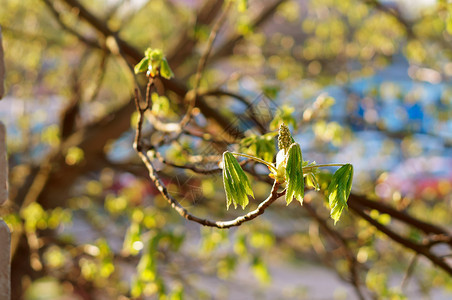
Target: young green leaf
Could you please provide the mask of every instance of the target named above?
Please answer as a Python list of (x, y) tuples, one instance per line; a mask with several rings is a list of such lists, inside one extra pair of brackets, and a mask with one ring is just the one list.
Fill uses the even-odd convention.
[(309, 173), (306, 178), (306, 185), (312, 187), (317, 191), (321, 190), (320, 189), (320, 186), (315, 174), (313, 173)]
[(134, 73), (137, 74), (143, 72), (145, 72), (148, 68), (149, 62), (149, 58), (144, 57), (137, 65), (135, 65), (134, 69)]
[(353, 178), (353, 166), (350, 164), (346, 164), (335, 172), (333, 176), (330, 184), (328, 188), (328, 193), (329, 203), (331, 211), (330, 213), (333, 220), (335, 224), (339, 219), (343, 210), (343, 209), (347, 207), (347, 201), (351, 191), (352, 182)]
[(167, 79), (173, 78), (174, 74), (169, 65), (166, 59), (167, 58), (165, 58), (161, 60), (160, 67), (160, 72), (161, 76)]
[(302, 153), (299, 144), (295, 143), (290, 146), (288, 153), (286, 168), (286, 179), (287, 183), (286, 198), (287, 206), (291, 202), (294, 197), (297, 200), (302, 204), (303, 203), (304, 189), (304, 182), (302, 166)]
[(227, 204), (227, 209), (233, 203), (235, 208), (239, 205), (244, 209), (249, 202), (248, 195), (254, 197), (249, 181), (246, 175), (238, 162), (231, 152), (223, 152), (223, 179), (224, 187), (226, 192)]

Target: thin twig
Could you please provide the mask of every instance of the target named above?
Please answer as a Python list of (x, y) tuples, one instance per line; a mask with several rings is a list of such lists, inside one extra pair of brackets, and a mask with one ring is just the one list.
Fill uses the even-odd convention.
[(418, 255), (416, 252), (412, 258), (404, 276), (401, 283), (401, 288), (403, 291), (406, 287), (408, 283), (409, 279), (412, 275), (414, 271), (418, 259)]
[(96, 79), (95, 80), (95, 84), (93, 90), (93, 91), (86, 101), (91, 102), (96, 99), (100, 91), (105, 77), (109, 54), (108, 51), (104, 51), (102, 54), (101, 60), (99, 66), (99, 72)]
[[(349, 205), (353, 205), (355, 204), (366, 207), (366, 208), (375, 209), (382, 213), (388, 214), (392, 217), (397, 219), (422, 231), (427, 234), (436, 234), (450, 236), (450, 233), (444, 229), (436, 225), (419, 220), (411, 216), (404, 212), (395, 209), (380, 202), (370, 200), (366, 197), (361, 195), (351, 194), (351, 195), (348, 201)], [(452, 244), (452, 241), (449, 241), (449, 244)]]
[[(244, 39), (244, 35), (240, 33), (236, 33), (230, 37), (230, 38), (217, 48), (218, 50), (211, 56), (210, 63), (211, 63), (217, 60), (230, 54), (238, 43)], [(261, 25), (267, 20), (277, 11), (277, 7), (283, 3), (288, 0), (277, 0), (265, 7), (261, 13), (252, 21), (251, 28), (257, 28)]]
[(64, 30), (78, 38), (81, 41), (90, 47), (102, 49), (101, 45), (95, 40), (89, 39), (85, 37), (81, 34), (63, 22), (61, 15), (49, 0), (42, 0), (49, 9), (52, 14), (54, 15), (55, 19), (57, 22), (62, 28)]
[[(245, 97), (239, 94), (233, 92), (218, 88), (219, 89), (209, 90), (198, 95), (201, 96), (225, 96), (233, 98), (239, 101), (247, 106), (246, 112), (250, 112), (249, 116), (254, 122), (258, 127), (261, 134), (265, 134), (268, 131), (265, 125), (260, 121), (254, 106), (254, 103), (250, 103)], [(257, 97), (256, 100), (258, 99)]]
[[(195, 164), (177, 164), (173, 162), (167, 160), (159, 151), (155, 151), (155, 147), (154, 149), (156, 158), (161, 162), (169, 166), (181, 169), (187, 169), (199, 174), (211, 174), (218, 173), (222, 172), (222, 168), (214, 168), (206, 169), (200, 168)], [(247, 164), (251, 160), (244, 160), (240, 162), (239, 163), (242, 167)]]
[(137, 150), (138, 155), (139, 155), (149, 172), (149, 176), (163, 197), (179, 215), (188, 220), (193, 221), (205, 226), (221, 228), (222, 229), (238, 226), (245, 222), (250, 221), (262, 214), (275, 201), (285, 193), (278, 193), (278, 188), (279, 184), (275, 181), (272, 188), (271, 193), (264, 201), (260, 203), (258, 207), (254, 210), (245, 215), (240, 216), (230, 221), (217, 221), (200, 218), (188, 212), (174, 197), (170, 195), (166, 187), (157, 174), (151, 161), (145, 153)]
[(361, 290), (361, 286), (359, 278), (359, 265), (355, 258), (354, 254), (350, 248), (346, 239), (337, 231), (332, 229), (327, 225), (326, 221), (319, 216), (311, 205), (305, 201), (303, 204), (303, 206), (308, 212), (317, 222), (322, 228), (342, 249), (345, 255), (349, 265), (350, 277), (350, 281), (353, 286), (358, 298), (362, 300), (365, 299), (363, 292)]
[[(152, 180), (159, 191), (164, 198), (177, 213), (186, 219), (193, 221), (205, 226), (221, 228), (228, 228), (241, 225), (243, 223), (254, 219), (263, 213), (272, 203), (285, 194), (285, 191), (278, 193), (279, 184), (275, 181), (274, 182), (270, 195), (254, 210), (245, 215), (240, 216), (230, 221), (216, 221), (200, 218), (188, 212), (168, 191), (164, 183), (160, 179), (151, 160), (142, 148), (141, 143), (142, 129), (144, 118), (144, 114), (147, 109), (147, 106), (144, 110), (140, 105), (139, 93), (135, 89), (135, 102), (136, 108), (139, 113), (136, 129), (136, 133), (133, 147), (148, 170), (150, 179)], [(152, 80), (149, 82), (149, 90), (153, 84)]]
[(212, 50), (213, 45), (215, 41), (219, 30), (225, 21), (230, 9), (232, 5), (232, 1), (229, 0), (217, 21), (215, 23), (212, 29), (208, 39), (206, 48), (198, 63), (197, 72), (196, 72), (194, 85), (192, 90), (186, 94), (186, 99), (188, 102), (188, 107), (186, 112), (180, 122), (180, 128), (182, 129), (191, 120), (192, 116), (192, 112), (196, 105), (198, 95), (198, 91), (200, 84), (203, 72), (206, 66), (208, 58)]

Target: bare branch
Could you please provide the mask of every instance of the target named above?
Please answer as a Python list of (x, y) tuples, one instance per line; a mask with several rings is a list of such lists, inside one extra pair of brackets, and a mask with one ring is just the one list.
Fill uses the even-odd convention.
[(403, 237), (386, 226), (382, 224), (375, 220), (366, 213), (364, 211), (365, 208), (355, 203), (349, 204), (349, 206), (353, 211), (390, 238), (401, 245), (414, 251), (419, 254), (421, 254), (427, 258), (435, 265), (439, 267), (445, 271), (450, 275), (452, 275), (452, 267), (447, 264), (445, 260), (435, 255), (431, 252), (427, 246), (421, 245), (414, 242), (408, 239)]
[(80, 41), (91, 47), (100, 49), (102, 48), (100, 44), (95, 40), (85, 37), (81, 34), (72, 28), (65, 24), (61, 16), (61, 15), (49, 0), (42, 0), (49, 9), (52, 14), (53, 16), (54, 14), (55, 19), (62, 28), (64, 30), (78, 38)]
[(347, 204), (354, 207), (356, 205), (363, 206), (370, 209), (377, 209), (380, 213), (384, 213), (403, 222), (419, 229), (427, 234), (443, 234), (447, 236), (450, 236), (449, 232), (442, 228), (438, 226), (417, 219), (411, 216), (406, 213), (402, 212), (376, 201), (372, 201), (361, 195), (351, 194)]
[(409, 279), (412, 275), (415, 269), (416, 264), (418, 260), (418, 254), (416, 253), (411, 260), (409, 265), (403, 278), (401, 284), (401, 288), (403, 291), (406, 287), (408, 283)]
[(404, 27), (409, 37), (414, 37), (414, 34), (412, 28), (412, 24), (411, 24), (405, 19), (400, 15), (399, 11), (389, 7), (383, 4), (376, 0), (364, 0), (364, 4), (365, 3), (374, 7), (378, 10), (383, 12), (391, 16)]
[[(237, 43), (243, 40), (244, 36), (241, 34), (236, 34), (231, 36), (228, 40), (218, 47), (218, 51), (213, 54), (211, 58), (212, 62), (222, 58), (230, 54), (234, 48)], [(273, 15), (279, 5), (287, 0), (277, 0), (265, 7), (258, 17), (255, 18), (251, 26), (254, 28), (256, 28), (263, 24), (265, 21)]]
[(185, 114), (182, 118), (179, 124), (180, 130), (187, 125), (190, 121), (192, 116), (192, 112), (196, 104), (198, 95), (198, 91), (204, 69), (206, 68), (207, 60), (210, 54), (218, 32), (221, 27), (225, 21), (233, 1), (229, 1), (227, 5), (214, 25), (209, 36), (207, 43), (206, 48), (201, 57), (198, 63), (193, 89), (186, 94), (185, 100), (188, 101), (188, 106), (187, 110)]
[(211, 90), (203, 92), (200, 96), (225, 96), (233, 98), (239, 101), (247, 106), (247, 112), (249, 111), (250, 112), (249, 116), (251, 119), (257, 126), (260, 132), (263, 134), (267, 133), (268, 130), (266, 126), (261, 122), (260, 122), (254, 107), (252, 102), (251, 104), (243, 95), (242, 97), (242, 95), (221, 89), (213, 89), (215, 90)]
[[(197, 43), (196, 37), (191, 34), (193, 28), (189, 27), (181, 36), (178, 42), (174, 48), (174, 52), (168, 55), (168, 59), (171, 63), (173, 69), (177, 69), (184, 61), (187, 57), (191, 55)], [(199, 11), (196, 18), (196, 22), (195, 26), (202, 26), (209, 25), (212, 21), (216, 19), (217, 14), (220, 12), (224, 2), (223, 0), (206, 0), (203, 6)]]
[[(230, 221), (216, 221), (200, 218), (188, 212), (168, 191), (164, 183), (160, 179), (151, 160), (143, 148), (141, 144), (142, 130), (145, 112), (149, 107), (149, 103), (147, 100), (147, 106), (141, 109), (139, 96), (137, 91), (135, 91), (135, 102), (136, 108), (139, 114), (137, 122), (136, 132), (134, 144), (134, 148), (149, 172), (149, 176), (163, 197), (178, 214), (188, 220), (193, 221), (205, 226), (221, 228), (228, 228), (241, 225), (243, 223), (254, 219), (260, 215), (275, 201), (280, 197), (285, 194), (285, 191), (278, 193), (278, 188), (279, 184), (275, 180), (271, 192), (267, 199), (260, 203), (258, 207), (254, 210), (245, 215), (240, 216)], [(153, 83), (153, 79), (151, 76), (148, 86), (148, 91), (150, 90)], [(150, 97), (149, 91), (147, 96)]]
[(216, 221), (200, 218), (190, 213), (173, 197), (169, 193), (166, 187), (157, 174), (151, 161), (145, 153), (137, 150), (139, 156), (145, 165), (149, 172), (149, 176), (161, 194), (170, 205), (179, 215), (188, 220), (193, 221), (205, 226), (221, 228), (222, 229), (238, 226), (245, 222), (253, 220), (260, 215), (275, 201), (285, 193), (278, 193), (278, 183), (275, 181), (272, 188), (271, 193), (264, 201), (260, 203), (258, 207), (254, 210), (245, 215), (240, 216), (230, 221)]
[(363, 292), (361, 290), (361, 284), (359, 278), (359, 264), (356, 260), (355, 255), (348, 245), (347, 240), (337, 231), (332, 229), (327, 225), (326, 221), (319, 216), (316, 212), (314, 208), (306, 201), (304, 201), (303, 206), (308, 212), (317, 222), (322, 229), (340, 246), (343, 251), (348, 262), (349, 269), (350, 275), (350, 282), (353, 286), (356, 294), (360, 300), (365, 299)]
[(99, 65), (99, 72), (95, 81), (93, 91), (86, 101), (91, 102), (96, 99), (100, 91), (105, 77), (108, 60), (109, 55), (107, 51), (106, 51), (102, 53), (102, 56)]

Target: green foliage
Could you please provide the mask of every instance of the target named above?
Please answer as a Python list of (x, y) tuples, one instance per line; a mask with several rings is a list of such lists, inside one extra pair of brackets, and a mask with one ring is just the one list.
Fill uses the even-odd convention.
[(165, 58), (161, 49), (154, 49), (148, 48), (145, 52), (145, 56), (134, 68), (135, 75), (146, 71), (148, 76), (154, 77), (158, 75), (162, 76), (164, 78), (168, 79), (173, 78), (174, 74), (169, 65), (166, 58)]
[(223, 230), (219, 230), (215, 228), (210, 228), (206, 227), (201, 229), (202, 239), (201, 252), (204, 254), (210, 254), (216, 249), (223, 243), (228, 240), (228, 232)]
[[(332, 164), (318, 165), (314, 162), (303, 161), (302, 153), (300, 145), (294, 141), (289, 129), (283, 122), (279, 125), (278, 140), (278, 145), (280, 150), (276, 156), (276, 160), (275, 164), (267, 160), (254, 156), (246, 154), (234, 153), (234, 155), (243, 156), (255, 160), (268, 166), (270, 172), (269, 176), (280, 184), (286, 184), (286, 199), (287, 205), (291, 203), (294, 197), (302, 206), (305, 186), (304, 177), (307, 176), (307, 186), (313, 187), (314, 189), (319, 190), (321, 186), (317, 177), (318, 167), (335, 166), (339, 164)], [(239, 204), (244, 208), (248, 205), (248, 199), (247, 195), (253, 195), (248, 178), (232, 153), (226, 151), (223, 155), (223, 182), (227, 200), (227, 208), (233, 202), (235, 207)], [(344, 208), (347, 207), (347, 200), (350, 194), (353, 177), (353, 168), (351, 164), (345, 164), (335, 172), (328, 187), (328, 195), (331, 212), (331, 216), (334, 220), (336, 224), (340, 217)], [(254, 145), (260, 140), (257, 136), (253, 136), (242, 141), (246, 145)], [(269, 135), (260, 137), (267, 142)], [(252, 152), (257, 153), (256, 149)], [(266, 158), (270, 158), (269, 154)]]
[(289, 147), (287, 162), (286, 167), (286, 177), (287, 181), (286, 194), (286, 199), (287, 205), (291, 203), (292, 199), (294, 198), (300, 202), (300, 204), (303, 204), (304, 188), (304, 182), (302, 166), (302, 153), (299, 144), (295, 143)]
[(268, 268), (265, 263), (260, 257), (256, 256), (255, 256), (252, 262), (252, 269), (254, 274), (257, 278), (262, 284), (268, 284), (271, 280), (271, 276), (269, 272)]
[(279, 93), (281, 88), (279, 86), (273, 85), (264, 85), (262, 89), (264, 94), (271, 99), (276, 99)]
[(123, 251), (125, 255), (137, 255), (143, 247), (143, 244), (141, 236), (142, 231), (141, 224), (137, 222), (132, 222), (130, 226), (127, 231), (123, 244)]
[(241, 140), (240, 144), (240, 148), (243, 153), (249, 154), (262, 159), (266, 161), (272, 161), (276, 151), (274, 137), (278, 133), (274, 132), (271, 132), (260, 136), (258, 135), (252, 135)]
[(270, 125), (270, 129), (272, 130), (276, 130), (282, 124), (292, 125), (295, 130), (297, 129), (297, 123), (294, 117), (293, 118), (293, 114), (295, 110), (294, 108), (287, 105), (283, 105), (282, 107), (278, 108), (278, 109), (273, 120), (271, 121)]
[[(45, 210), (38, 203), (34, 202), (29, 205), (21, 211), (21, 217), (25, 220), (24, 227), (25, 231), (31, 233), (37, 230), (52, 229), (56, 229), (59, 225), (71, 222), (71, 214), (69, 210), (58, 207), (52, 210)], [(5, 221), (13, 221), (14, 219), (10, 218), (6, 218)]]
[(167, 116), (170, 112), (170, 103), (167, 97), (165, 96), (160, 96), (156, 93), (153, 93), (151, 97), (152, 103), (152, 111), (155, 115), (160, 116)]
[(224, 152), (223, 157), (223, 180), (226, 193), (227, 201), (227, 209), (232, 204), (234, 204), (235, 209), (239, 204), (243, 209), (249, 204), (248, 195), (254, 197), (249, 181), (246, 175), (236, 159), (230, 152)]
[(218, 262), (217, 267), (217, 273), (220, 278), (226, 279), (233, 275), (235, 270), (236, 270), (238, 259), (236, 256), (232, 255), (227, 255), (227, 256), (223, 258)]
[(312, 173), (307, 174), (306, 179), (306, 186), (309, 187), (313, 188), (317, 191), (321, 190), (320, 189), (320, 185), (315, 173), (310, 172)]
[[(260, 257), (253, 270), (263, 279), (268, 275), (267, 259), (256, 250), (271, 251), (287, 259), (292, 251), (303, 258), (310, 243), (304, 226), (284, 230), (283, 242), (275, 241), (256, 232), (256, 227), (240, 226), (233, 254), (227, 254), (230, 237), (213, 230), (203, 232), (202, 250), (187, 253), (187, 247), (180, 247), (185, 233), (190, 234), (185, 222), (180, 222), (155, 191), (130, 195), (110, 189), (117, 176), (135, 170), (135, 157), (127, 157), (122, 163), (110, 165), (107, 177), (98, 167), (84, 163), (93, 161), (93, 153), (72, 140), (66, 153), (62, 153), (63, 161), (75, 169), (76, 184), (69, 194), (60, 194), (61, 202), (39, 196), (38, 201), (21, 210), (5, 206), (2, 217), (13, 231), (36, 234), (39, 242), (38, 255), (43, 254), (44, 269), (36, 273), (56, 276), (53, 282), (35, 281), (41, 288), (32, 297), (57, 298), (72, 290), (78, 292), (86, 280), (64, 281), (77, 273), (96, 284), (88, 283), (91, 292), (112, 298), (148, 295), (153, 299), (180, 299), (183, 291), (196, 300), (192, 277), (184, 289), (177, 287), (164, 293), (164, 280), (172, 284), (185, 272), (177, 272), (194, 261), (216, 267), (218, 277), (225, 278), (242, 269), (244, 260), (252, 266), (255, 256)], [(423, 71), (439, 73), (442, 81), (452, 74), (450, 47), (446, 47), (452, 34), (452, 5), (444, 0), (409, 17), (409, 32), (395, 15), (406, 18), (404, 9), (376, 10), (373, 1), (343, 0), (317, 0), (304, 2), (302, 9), (297, 1), (286, 1), (274, 11), (278, 30), (261, 30), (252, 23), (261, 11), (247, 6), (256, 4), (246, 0), (231, 0), (237, 9), (231, 11), (209, 58), (201, 86), (203, 90), (224, 88), (232, 91), (246, 79), (252, 78), (256, 87), (261, 87), (266, 96), (279, 101), (296, 89), (296, 99), (289, 99), (296, 107), (282, 106), (271, 125), (273, 131), (283, 122), (294, 129), (301, 124), (304, 133), (314, 131), (316, 140), (299, 142), (301, 146), (310, 144), (310, 150), (325, 153), (332, 150), (325, 142), (337, 147), (348, 143), (350, 128), (329, 118), (330, 101), (307, 104), (327, 85), (336, 85), (369, 75), (405, 53), (410, 65), (410, 76), (415, 79)], [(10, 203), (22, 204), (21, 198), (34, 176), (32, 172), (47, 155), (47, 149), (58, 150), (60, 130), (57, 122), (37, 128), (32, 125), (44, 111), (47, 118), (48, 107), (27, 114), (27, 110), (51, 96), (52, 110), (64, 106), (73, 94), (72, 78), (79, 78), (83, 111), (78, 129), (90, 123), (95, 129), (96, 121), (119, 109), (130, 97), (131, 79), (117, 56), (109, 55), (98, 95), (93, 100), (89, 97), (102, 74), (100, 59), (104, 52), (78, 42), (74, 35), (61, 30), (43, 1), (11, 0), (4, 2), (0, 13), (7, 70), (6, 86), (8, 95), (17, 99), (21, 114), (7, 128), (17, 130), (19, 135), (9, 135), (8, 148), (10, 167)], [(128, 1), (81, 1), (88, 9), (98, 16), (127, 43), (144, 50), (151, 40), (153, 46), (168, 50), (178, 63), (170, 63), (182, 80), (176, 84), (188, 87), (214, 23), (197, 22), (198, 6), (188, 5), (182, 1), (151, 0), (146, 4), (130, 5)], [(353, 170), (340, 176), (319, 169), (316, 163), (302, 162), (301, 172), (291, 168), (291, 159), (284, 148), (275, 149), (275, 132), (251, 136), (243, 140), (240, 151), (265, 161), (271, 175), (289, 195), (290, 182), (301, 184), (327, 193), (335, 224), (347, 204), (348, 191), (341, 182), (353, 179)], [(393, 280), (389, 269), (379, 268), (376, 263), (407, 267), (412, 256), (385, 241), (377, 230), (359, 218), (347, 218), (336, 231), (344, 230), (344, 237), (353, 237), (349, 244), (359, 263), (370, 269), (367, 278), (362, 270), (358, 276), (378, 298), (398, 299), (400, 292), (388, 286)], [(443, 193), (428, 191), (411, 197), (396, 191), (389, 198), (393, 206), (423, 220), (433, 220), (450, 228), (449, 185)], [(122, 252), (116, 254), (121, 262), (112, 272), (109, 260), (110, 254), (100, 242), (80, 243), (80, 230), (52, 230), (52, 237), (47, 239), (47, 233), (72, 217), (70, 211), (59, 207), (53, 210), (43, 209), (40, 199), (62, 206), (65, 198), (70, 198), (70, 209), (76, 211), (76, 218), (90, 226), (89, 236), (106, 236), (116, 241), (125, 238)], [(167, 184), (169, 190), (189, 211), (223, 218), (224, 203), (204, 199), (217, 199), (219, 182), (206, 175), (202, 180), (203, 199), (191, 202), (174, 182)], [(452, 286), (449, 275), (418, 262), (409, 282), (417, 281), (425, 299), (430, 289)], [(173, 74), (163, 52), (157, 49), (149, 49), (134, 71), (169, 79)], [(178, 164), (192, 163), (191, 156), (196, 155), (197, 144), (178, 140), (165, 149), (165, 159)], [(90, 40), (93, 28), (68, 6), (54, 3), (63, 22)], [(152, 110), (158, 117), (177, 117), (183, 106), (153, 95)], [(125, 264), (132, 265), (140, 260), (140, 272), (133, 281), (132, 290), (115, 275)], [(372, 172), (362, 172), (356, 189), (375, 198), (375, 184), (387, 184), (374, 181)], [(444, 92), (441, 108), (428, 107), (435, 117), (446, 123), (450, 120), (450, 95)], [(358, 99), (349, 98), (346, 107), (347, 113), (359, 106), (371, 111), (369, 97), (375, 99), (381, 96), (370, 93)], [(270, 216), (290, 221), (274, 223), (279, 226), (292, 225), (292, 218), (300, 222), (299, 214), (287, 209)], [(426, 237), (422, 231), (396, 227), (397, 231), (413, 241), (422, 243)], [(229, 49), (231, 56), (221, 55), (223, 42), (241, 34), (242, 43)], [(334, 250), (327, 258), (341, 268), (341, 276), (347, 278), (348, 266)], [(147, 251), (149, 237), (166, 230), (171, 233), (159, 240), (152, 254)], [(190, 53), (169, 48), (177, 44), (180, 35), (195, 46)], [(210, 96), (207, 104), (227, 115), (233, 115), (222, 102)], [(370, 216), (383, 225), (392, 226), (390, 216), (370, 210)], [(159, 270), (165, 277), (147, 281), (150, 270), (162, 260)], [(255, 195), (264, 196), (269, 187), (251, 180)], [(399, 105), (410, 105), (410, 95), (395, 95)], [(162, 170), (162, 179), (173, 178), (173, 167)], [(183, 98), (168, 87), (165, 91), (170, 99)], [(53, 181), (43, 187), (44, 195), (52, 194), (48, 187), (56, 186)], [(386, 129), (379, 115), (374, 129)], [(48, 290), (60, 287), (59, 294), (50, 296)], [(109, 277), (97, 291), (102, 274)], [(320, 198), (319, 193), (311, 193), (313, 201)], [(51, 173), (60, 166), (52, 161)], [(138, 113), (134, 113), (132, 123), (135, 127)], [(210, 128), (209, 135), (217, 135), (216, 129)], [(320, 236), (329, 250), (328, 240)], [(102, 184), (97, 183), (97, 175), (102, 177)], [(104, 43), (100, 33), (96, 41)], [(391, 268), (391, 272), (400, 272), (400, 268)], [(29, 291), (36, 290), (32, 281)], [(156, 134), (148, 140), (153, 144)], [(170, 263), (177, 256), (176, 265)], [(210, 261), (203, 255), (208, 252)]]
[(79, 264), (81, 271), (81, 275), (87, 280), (93, 282), (97, 286), (104, 286), (108, 278), (112, 275), (115, 270), (115, 266), (113, 263), (113, 257), (114, 255), (110, 247), (105, 239), (99, 239), (93, 244), (89, 244), (85, 245), (85, 252), (90, 255), (80, 259)]
[(346, 164), (340, 168), (335, 172), (333, 176), (330, 184), (328, 188), (328, 193), (329, 205), (331, 209), (331, 216), (336, 223), (339, 219), (342, 213), (343, 209), (347, 207), (347, 200), (350, 194), (352, 185), (353, 175), (353, 166), (350, 164)]

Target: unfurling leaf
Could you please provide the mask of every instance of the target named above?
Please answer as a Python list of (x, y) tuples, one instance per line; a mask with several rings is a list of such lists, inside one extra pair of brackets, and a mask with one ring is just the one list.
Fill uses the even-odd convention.
[(149, 63), (149, 58), (144, 57), (136, 66), (135, 64), (134, 70), (135, 74), (136, 74), (147, 71)]
[(320, 186), (315, 174), (313, 173), (309, 173), (307, 176), (306, 181), (306, 185), (313, 188), (317, 191), (320, 191)]
[(293, 198), (297, 199), (301, 204), (303, 203), (304, 189), (304, 181), (302, 167), (302, 153), (299, 144), (295, 143), (290, 146), (288, 153), (286, 168), (286, 178), (287, 184), (286, 195), (286, 199), (287, 205), (290, 204)]
[(246, 175), (238, 162), (231, 152), (223, 152), (223, 179), (224, 187), (226, 192), (227, 204), (227, 209), (233, 203), (235, 208), (239, 205), (244, 209), (249, 202), (248, 195), (254, 197), (250, 184)]
[(171, 69), (166, 59), (162, 59), (161, 61), (160, 68), (160, 72), (161, 76), (165, 78), (166, 79), (171, 79), (174, 75), (174, 74)]
[(328, 193), (329, 203), (331, 211), (330, 213), (332, 218), (336, 223), (339, 219), (343, 210), (343, 209), (347, 207), (347, 200), (350, 195), (353, 177), (353, 166), (350, 164), (346, 164), (337, 170), (333, 176), (330, 184), (328, 188)]
[(174, 75), (161, 49), (156, 49), (148, 48), (145, 52), (145, 56), (134, 68), (135, 75), (136, 74), (147, 71), (147, 76), (155, 77), (159, 74), (164, 78), (169, 79), (173, 77)]

